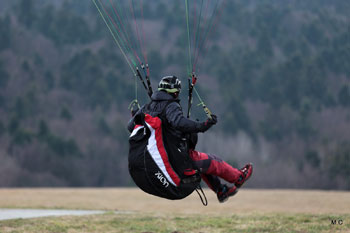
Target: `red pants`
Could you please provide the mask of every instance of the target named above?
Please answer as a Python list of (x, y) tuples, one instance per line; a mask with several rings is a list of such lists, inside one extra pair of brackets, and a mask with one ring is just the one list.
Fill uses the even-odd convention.
[(190, 156), (201, 173), (202, 178), (213, 191), (216, 192), (220, 189), (221, 183), (218, 177), (219, 177), (230, 183), (234, 183), (240, 178), (241, 172), (227, 163), (213, 155), (209, 155), (201, 152), (190, 150)]

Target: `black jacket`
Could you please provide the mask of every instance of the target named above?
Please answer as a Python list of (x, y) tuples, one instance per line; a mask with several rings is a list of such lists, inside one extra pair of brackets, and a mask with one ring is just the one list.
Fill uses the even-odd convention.
[[(164, 91), (155, 91), (151, 97), (152, 101), (150, 103), (142, 107), (139, 111), (150, 114), (152, 117), (159, 116), (162, 120), (166, 120), (167, 126), (172, 133), (178, 137), (181, 138), (185, 137), (187, 134), (194, 133), (202, 132), (201, 129), (201, 125), (202, 123), (194, 121), (184, 117), (180, 103), (179, 105), (180, 100), (175, 98), (171, 95)], [(129, 121), (128, 129), (131, 133), (134, 127), (135, 127), (134, 118)]]

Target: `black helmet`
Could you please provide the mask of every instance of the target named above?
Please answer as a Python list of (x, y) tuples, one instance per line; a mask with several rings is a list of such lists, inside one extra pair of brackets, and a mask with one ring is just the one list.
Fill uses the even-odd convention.
[(180, 92), (181, 88), (181, 81), (175, 76), (166, 76), (162, 78), (158, 86), (158, 89), (159, 91), (164, 90), (169, 93), (173, 93)]

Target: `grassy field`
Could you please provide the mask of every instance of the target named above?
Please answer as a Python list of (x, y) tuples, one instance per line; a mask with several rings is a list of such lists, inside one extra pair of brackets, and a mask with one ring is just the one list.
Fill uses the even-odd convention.
[[(0, 189), (0, 208), (86, 209), (108, 210), (107, 214), (75, 217), (71, 216), (0, 221), (0, 232), (150, 232), (298, 232), (350, 232), (350, 192), (318, 191), (272, 190), (255, 190), (243, 189), (233, 198), (223, 204), (218, 203), (214, 194), (209, 190), (205, 190), (210, 204), (205, 208), (201, 203), (196, 193), (183, 200), (177, 201), (169, 201), (148, 195), (137, 189)], [(332, 224), (332, 220), (337, 220), (336, 224)]]

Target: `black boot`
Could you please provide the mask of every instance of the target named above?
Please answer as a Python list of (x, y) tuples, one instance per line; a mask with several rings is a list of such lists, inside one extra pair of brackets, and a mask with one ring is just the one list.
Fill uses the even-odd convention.
[(234, 185), (231, 187), (226, 186), (228, 185), (222, 185), (220, 189), (217, 193), (217, 197), (220, 203), (222, 203), (228, 200), (228, 198), (235, 195), (238, 191), (237, 187)]

